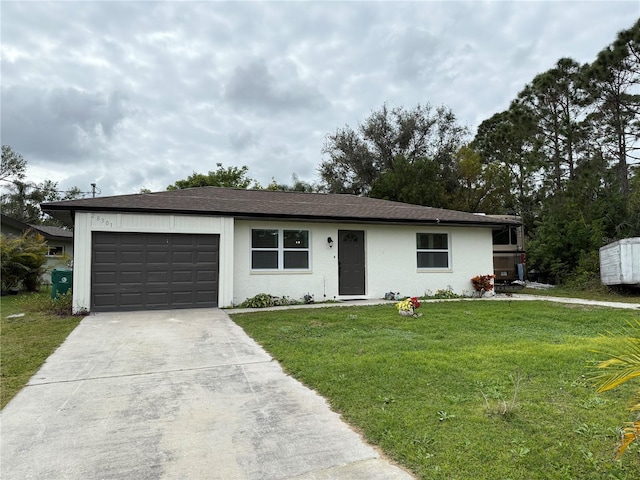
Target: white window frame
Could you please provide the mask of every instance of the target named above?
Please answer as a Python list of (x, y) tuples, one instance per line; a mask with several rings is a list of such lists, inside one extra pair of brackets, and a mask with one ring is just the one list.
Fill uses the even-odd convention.
[[(416, 232), (416, 266), (419, 271), (451, 271), (451, 236), (449, 232)], [(418, 253), (447, 253), (447, 266), (423, 267), (418, 265)], [(446, 235), (447, 241), (447, 248), (418, 248), (418, 239), (419, 235)]]
[[(64, 245), (48, 245), (47, 248), (47, 252), (46, 256), (49, 257), (61, 257), (65, 255), (65, 249)], [(52, 249), (53, 251), (55, 249), (61, 249), (60, 253), (51, 253)]]
[[(311, 230), (302, 228), (274, 228), (265, 227), (261, 228), (251, 228), (250, 233), (250, 271), (255, 272), (307, 272), (311, 271)], [(253, 231), (272, 230), (277, 232), (277, 247), (272, 247), (266, 248), (262, 247), (254, 248), (252, 243), (253, 239)], [(277, 268), (253, 268), (253, 252), (261, 252), (259, 251), (277, 252)], [(298, 231), (307, 233), (307, 247), (303, 248), (293, 248), (284, 246), (284, 233), (289, 231)], [(308, 266), (305, 268), (285, 268), (284, 263), (285, 252), (306, 252)]]

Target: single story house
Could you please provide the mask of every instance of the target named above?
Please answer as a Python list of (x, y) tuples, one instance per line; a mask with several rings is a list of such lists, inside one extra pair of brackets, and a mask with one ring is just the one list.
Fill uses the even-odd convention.
[(5, 235), (18, 237), (29, 231), (41, 234), (45, 239), (47, 244), (47, 272), (42, 279), (44, 283), (50, 283), (51, 279), (50, 271), (56, 268), (65, 267), (73, 261), (73, 231), (53, 226), (29, 224), (1, 213), (1, 218), (0, 227), (1, 233)]
[(208, 307), (231, 307), (260, 293), (299, 298), (311, 294), (316, 301), (381, 298), (388, 292), (399, 292), (404, 295), (420, 295), (449, 287), (459, 294), (472, 293), (471, 276), (493, 273), (492, 230), (511, 225), (514, 221), (462, 212), (349, 195), (201, 187), (179, 190), (71, 200), (42, 204), (43, 211), (74, 228), (74, 254), (73, 301), (75, 310), (106, 311)]

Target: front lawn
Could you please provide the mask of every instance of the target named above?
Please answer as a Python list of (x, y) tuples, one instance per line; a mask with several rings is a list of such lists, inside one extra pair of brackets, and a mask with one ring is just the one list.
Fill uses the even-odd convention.
[[(0, 409), (4, 407), (23, 387), (37, 371), (51, 353), (61, 344), (80, 321), (82, 317), (60, 316), (46, 312), (40, 307), (48, 304), (49, 292), (37, 293), (39, 294), (22, 293), (16, 296), (0, 296)], [(25, 314), (19, 317), (7, 318), (17, 314)]]
[(537, 302), (459, 301), (423, 304), (420, 318), (399, 317), (393, 305), (369, 307), (338, 307), (235, 314), (232, 318), (269, 351), (291, 374), (324, 396), (371, 444), (380, 446), (387, 455), (425, 479), (637, 479), (640, 471), (640, 450), (634, 445), (619, 462), (613, 460), (619, 427), (632, 418), (626, 408), (638, 384), (632, 382), (599, 396), (588, 378), (593, 373), (591, 362), (607, 357), (592, 352), (606, 350), (612, 341), (600, 335), (639, 317), (639, 312)]

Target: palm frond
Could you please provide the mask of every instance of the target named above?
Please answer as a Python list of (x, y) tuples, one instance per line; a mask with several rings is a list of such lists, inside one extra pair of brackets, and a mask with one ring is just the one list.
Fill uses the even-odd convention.
[(616, 456), (616, 460), (620, 458), (632, 443), (640, 438), (640, 421), (636, 421), (623, 428), (622, 432), (621, 441), (617, 449)]
[(603, 352), (598, 352), (606, 355), (610, 358), (597, 364), (599, 370), (605, 372), (591, 377), (597, 387), (598, 393), (604, 392), (610, 390), (631, 379), (640, 376), (640, 319), (633, 322), (629, 322), (628, 327), (618, 334), (610, 333), (607, 336), (618, 341), (615, 351), (607, 353)]
[[(634, 378), (640, 377), (640, 319), (633, 322), (629, 322), (628, 327), (621, 334), (613, 335), (609, 333), (609, 337), (617, 340), (616, 352), (608, 355), (610, 358), (599, 363), (597, 368), (606, 372), (592, 377), (596, 384), (598, 393), (610, 390)], [(619, 459), (632, 443), (640, 438), (640, 419), (623, 428), (620, 442), (617, 448), (616, 459)], [(640, 395), (631, 407), (629, 411), (640, 410)]]

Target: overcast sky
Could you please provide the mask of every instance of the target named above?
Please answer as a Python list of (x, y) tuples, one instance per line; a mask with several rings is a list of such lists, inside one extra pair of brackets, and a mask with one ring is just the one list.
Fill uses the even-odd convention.
[(571, 57), (582, 63), (589, 62), (624, 29), (630, 28), (640, 15), (640, 1), (586, 1), (258, 2), (98, 1), (17, 2), (1, 1), (1, 140), (27, 159), (29, 180), (53, 179), (64, 189), (75, 185), (86, 191), (96, 182), (103, 195), (137, 193), (144, 187), (156, 192), (196, 171), (204, 173), (223, 163), (224, 167), (248, 165), (249, 175), (265, 186), (273, 179), (290, 185), (292, 173), (304, 181), (315, 182), (326, 135), (345, 125), (356, 126), (386, 102), (390, 106), (447, 105), (473, 133), (482, 120), (502, 110), (536, 74), (550, 69), (560, 57)]

